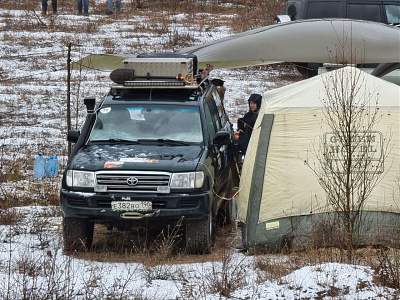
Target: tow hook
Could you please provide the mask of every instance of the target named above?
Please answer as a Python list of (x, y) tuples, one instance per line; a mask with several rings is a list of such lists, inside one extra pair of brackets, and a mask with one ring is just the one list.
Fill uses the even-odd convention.
[(151, 213), (143, 214), (142, 214), (138, 212), (125, 212), (120, 214), (120, 217), (124, 219), (139, 219), (152, 217), (156, 217), (160, 214), (160, 210), (157, 210)]

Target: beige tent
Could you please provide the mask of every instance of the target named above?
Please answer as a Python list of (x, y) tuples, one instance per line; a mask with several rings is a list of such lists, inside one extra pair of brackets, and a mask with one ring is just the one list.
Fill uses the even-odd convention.
[(363, 209), (363, 223), (358, 240), (360, 245), (381, 243), (400, 246), (400, 162), (399, 123), (400, 87), (365, 73), (355, 68), (347, 67), (264, 93), (262, 106), (250, 142), (242, 170), (238, 206), (238, 218), (243, 224), (243, 243), (246, 248), (251, 249), (257, 245), (272, 251), (280, 250), (284, 246), (299, 249), (313, 245), (335, 244), (335, 239), (340, 233), (337, 229), (338, 215), (326, 200), (326, 195), (311, 168), (306, 165), (305, 160), (312, 165), (318, 162), (313, 150), (321, 149), (323, 142), (334, 143), (330, 130), (324, 123), (322, 99), (327, 96), (324, 84), (336, 76), (350, 78), (360, 75), (364, 80), (360, 86), (363, 93), (357, 95), (376, 94), (381, 119), (373, 132), (377, 139), (370, 145), (377, 148), (376, 159), (381, 159), (380, 155), (387, 142), (391, 150), (385, 159), (382, 167), (380, 180), (368, 198)]

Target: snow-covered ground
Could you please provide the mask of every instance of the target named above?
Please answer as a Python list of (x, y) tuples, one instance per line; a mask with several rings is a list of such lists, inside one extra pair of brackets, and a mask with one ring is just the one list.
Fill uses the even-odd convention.
[[(56, 155), (60, 157), (62, 166), (66, 161), (66, 109), (67, 90), (65, 65), (67, 58), (66, 44), (72, 43), (71, 59), (75, 61), (92, 53), (137, 53), (174, 50), (180, 47), (177, 41), (190, 37), (191, 43), (198, 44), (233, 34), (228, 25), (215, 15), (207, 15), (208, 24), (194, 22), (193, 19), (205, 19), (200, 15), (167, 14), (159, 17), (159, 23), (140, 11), (130, 14), (126, 13), (117, 18), (94, 14), (84, 17), (59, 11), (59, 15), (42, 18), (37, 16), (40, 5), (35, 13), (29, 10), (11, 10), (0, 7), (0, 160), (1, 175), (0, 202), (0, 299), (7, 299), (352, 299), (396, 299), (400, 292), (380, 286), (373, 269), (369, 266), (332, 263), (293, 266), (285, 265), (287, 255), (261, 256), (246, 255), (229, 248), (215, 260), (173, 264), (174, 257), (149, 265), (142, 261), (112, 262), (111, 257), (95, 260), (91, 258), (66, 256), (62, 252), (61, 217), (57, 204), (60, 179), (33, 180), (33, 161), (39, 151), (47, 156)], [(215, 70), (213, 76), (222, 78), (227, 88), (225, 100), (227, 110), (233, 122), (247, 110), (247, 96), (252, 93), (259, 93), (301, 79), (293, 68), (281, 66)], [(79, 128), (85, 116), (83, 98), (87, 96), (103, 97), (111, 83), (105, 70), (72, 71), (71, 88), (72, 125)], [(261, 267), (267, 265), (285, 270), (280, 277), (278, 271)], [(161, 21), (166, 18), (173, 20), (168, 26)]]
[[(283, 271), (286, 275), (278, 277), (269, 269), (264, 266), (269, 264), (275, 268), (292, 269), (285, 255), (270, 255), (250, 256), (228, 249), (217, 260), (174, 264), (170, 261), (160, 259), (158, 264), (147, 264), (151, 259), (132, 261), (132, 257), (123, 262), (105, 262), (67, 256), (62, 253), (62, 238), (60, 234), (61, 217), (57, 213), (58, 207), (29, 206), (17, 208), (12, 212), (20, 217), (17, 223), (10, 226), (0, 225), (0, 299), (7, 299), (228, 299), (377, 299), (398, 299), (398, 291), (376, 284), (375, 273), (369, 266), (334, 263), (323, 263), (299, 267), (290, 272)], [(219, 294), (220, 290), (230, 292), (223, 295)], [(105, 255), (102, 260), (108, 260)]]

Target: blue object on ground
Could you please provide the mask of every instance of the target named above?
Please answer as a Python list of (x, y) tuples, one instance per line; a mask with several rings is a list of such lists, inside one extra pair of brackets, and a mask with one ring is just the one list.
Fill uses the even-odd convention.
[(59, 162), (57, 156), (51, 156), (47, 158), (45, 164), (45, 175), (48, 177), (57, 177), (58, 173)]
[(41, 178), (45, 177), (45, 158), (41, 155), (43, 154), (39, 153), (35, 160), (34, 169), (34, 178), (41, 179)]

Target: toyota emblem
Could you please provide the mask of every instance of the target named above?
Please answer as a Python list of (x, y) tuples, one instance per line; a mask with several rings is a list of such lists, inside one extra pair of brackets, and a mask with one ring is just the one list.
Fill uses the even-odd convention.
[(135, 177), (128, 177), (126, 181), (129, 186), (134, 186), (138, 184), (139, 180)]

